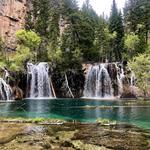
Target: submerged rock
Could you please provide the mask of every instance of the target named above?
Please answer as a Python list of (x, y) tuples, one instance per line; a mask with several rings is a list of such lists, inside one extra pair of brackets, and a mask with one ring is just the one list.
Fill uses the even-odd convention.
[(19, 87), (15, 86), (12, 88), (12, 89), (14, 97), (15, 100), (19, 100), (23, 99), (23, 92)]
[(113, 150), (111, 149), (118, 150), (148, 150), (150, 147), (150, 131), (145, 131), (135, 127), (127, 125), (117, 125), (103, 126), (99, 124), (84, 124), (76, 123), (74, 124), (70, 123), (66, 123), (62, 125), (44, 125), (21, 123), (18, 124), (14, 123), (9, 124), (5, 123), (0, 123), (0, 149), (11, 150), (17, 149), (28, 150), (42, 150), (40, 149), (60, 150)]

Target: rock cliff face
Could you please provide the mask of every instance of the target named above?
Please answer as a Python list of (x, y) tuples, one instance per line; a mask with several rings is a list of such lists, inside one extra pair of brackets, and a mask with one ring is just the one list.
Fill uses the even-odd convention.
[(0, 0), (0, 35), (4, 41), (7, 47), (7, 48), (12, 50), (15, 49), (16, 44), (16, 40), (15, 35), (16, 31), (24, 27), (25, 22), (25, 18), (27, 9), (27, 0)]

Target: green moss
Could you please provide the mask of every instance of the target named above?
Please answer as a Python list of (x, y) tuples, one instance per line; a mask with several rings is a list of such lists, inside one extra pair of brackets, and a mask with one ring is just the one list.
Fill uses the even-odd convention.
[(112, 121), (108, 119), (105, 119), (99, 118), (95, 121), (98, 123), (103, 124), (101, 125), (112, 124), (116, 124), (116, 121)]
[(40, 118), (28, 118), (30, 119), (26, 118), (0, 118), (0, 122), (10, 122), (25, 123), (44, 123), (42, 124), (47, 123), (55, 123), (53, 124), (58, 123), (62, 123), (66, 121), (58, 119), (54, 119)]
[(77, 130), (73, 131), (61, 131), (56, 133), (56, 137), (61, 141), (70, 141), (70, 139), (71, 139), (75, 136), (73, 135), (79, 131)]
[(110, 150), (104, 147), (100, 147), (96, 145), (90, 144), (86, 144), (83, 142), (79, 140), (75, 140), (77, 141), (72, 141), (72, 143), (76, 149), (85, 150)]

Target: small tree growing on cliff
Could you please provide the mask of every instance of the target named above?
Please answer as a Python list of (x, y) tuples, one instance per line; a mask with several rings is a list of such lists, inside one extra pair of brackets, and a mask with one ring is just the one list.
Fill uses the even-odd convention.
[(12, 62), (10, 66), (10, 69), (13, 70), (19, 71), (24, 69), (24, 64), (28, 61), (32, 61), (37, 57), (35, 57), (37, 54), (37, 49), (41, 41), (41, 38), (34, 32), (33, 31), (19, 30), (18, 32), (17, 30), (16, 36), (18, 45), (17, 43), (17, 46), (15, 55), (11, 60)]
[(143, 54), (138, 55), (140, 56), (134, 57), (133, 61), (130, 62), (131, 69), (134, 71), (137, 78), (137, 85), (142, 91), (144, 96), (147, 97), (148, 95), (148, 91), (150, 91), (150, 58), (149, 54), (145, 54), (147, 53)]
[(4, 49), (4, 43), (1, 37), (0, 38), (0, 68), (5, 66), (6, 60), (6, 55)]

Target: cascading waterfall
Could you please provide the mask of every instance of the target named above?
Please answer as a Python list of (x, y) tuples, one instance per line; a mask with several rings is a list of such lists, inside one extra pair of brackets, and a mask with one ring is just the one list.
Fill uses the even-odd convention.
[(12, 90), (10, 86), (5, 82), (6, 81), (1, 78), (0, 79), (0, 100), (11, 100), (12, 98)]
[(87, 98), (107, 98), (105, 97), (109, 98), (113, 97), (113, 90), (110, 76), (107, 69), (107, 64), (99, 64), (97, 65), (91, 66), (89, 69), (86, 79), (84, 91), (84, 97)]
[(136, 77), (135, 76), (134, 72), (132, 72), (131, 75), (131, 82), (130, 80), (131, 84), (130, 82), (132, 88), (135, 84)]
[(123, 67), (121, 64), (120, 69), (117, 65), (116, 63), (115, 65), (117, 72), (117, 78), (118, 92), (118, 97), (120, 97), (123, 92), (123, 79), (125, 78), (124, 69), (123, 71)]
[(53, 98), (55, 94), (54, 94), (51, 86), (53, 86), (49, 83), (51, 83), (51, 79), (49, 77), (48, 73), (49, 69), (49, 65), (47, 63), (43, 62), (42, 62), (37, 65), (33, 65), (32, 63), (28, 63), (27, 65), (28, 73), (27, 80), (29, 81), (27, 81), (29, 85), (29, 90), (28, 88), (29, 94), (28, 92), (28, 97), (33, 98), (42, 98), (46, 97), (49, 98)]
[(125, 77), (125, 76), (122, 64), (112, 63), (101, 63), (99, 64), (95, 64), (90, 66), (86, 75), (86, 78), (84, 90), (84, 98), (113, 98), (118, 97), (118, 98), (122, 95), (123, 91), (123, 81)]

